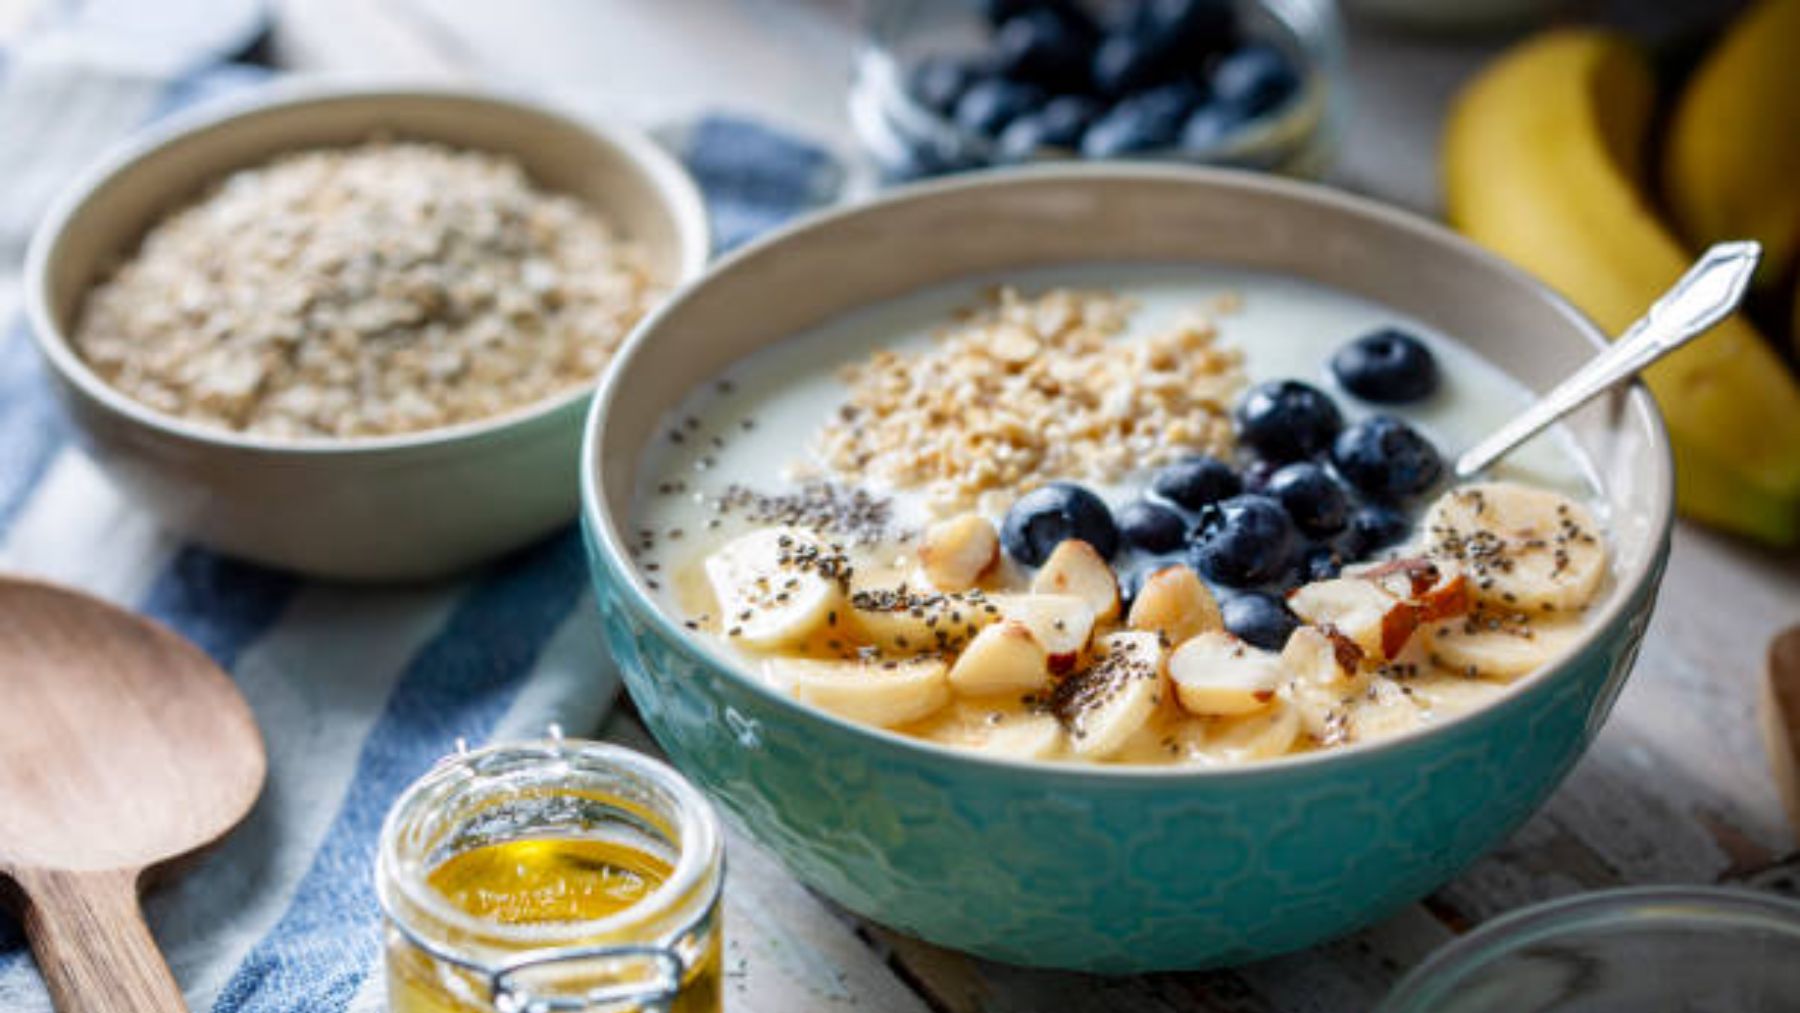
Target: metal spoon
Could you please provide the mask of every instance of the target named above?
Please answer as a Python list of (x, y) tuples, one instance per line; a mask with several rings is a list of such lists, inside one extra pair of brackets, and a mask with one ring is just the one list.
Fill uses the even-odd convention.
[(1496, 432), (1457, 457), (1452, 471), (1457, 480), (1470, 479), (1520, 444), (1565, 415), (1703, 333), (1734, 311), (1744, 297), (1762, 250), (1755, 241), (1737, 241), (1712, 245), (1652, 307), (1609, 347)]

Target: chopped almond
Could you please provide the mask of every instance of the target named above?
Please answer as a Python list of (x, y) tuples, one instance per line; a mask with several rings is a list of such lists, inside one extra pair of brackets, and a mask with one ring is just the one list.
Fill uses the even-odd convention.
[(1048, 654), (1027, 625), (1016, 620), (1004, 620), (982, 630), (956, 659), (949, 672), (949, 683), (960, 692), (976, 695), (1015, 691), (1027, 692), (1044, 689), (1052, 682)]
[(1370, 580), (1358, 577), (1341, 577), (1304, 585), (1289, 594), (1288, 605), (1295, 614), (1313, 625), (1332, 628), (1351, 639), (1365, 654), (1382, 661), (1393, 658), (1401, 651), (1420, 623), (1418, 609), (1410, 603), (1401, 601)]
[(926, 530), (919, 554), (924, 575), (937, 590), (951, 592), (965, 591), (975, 587), (983, 576), (993, 569), (999, 558), (999, 540), (993, 524), (985, 518), (974, 514), (965, 514), (932, 525)]
[(1082, 599), (1093, 609), (1097, 622), (1106, 623), (1117, 619), (1120, 612), (1120, 598), (1117, 580), (1110, 566), (1090, 544), (1078, 539), (1069, 539), (1059, 543), (1032, 580), (1031, 591), (1037, 594), (1073, 595)]
[(1168, 644), (1180, 644), (1202, 633), (1223, 629), (1222, 615), (1215, 598), (1191, 568), (1183, 565), (1172, 565), (1155, 571), (1145, 581), (1130, 610), (1128, 624), (1132, 629), (1160, 633)]

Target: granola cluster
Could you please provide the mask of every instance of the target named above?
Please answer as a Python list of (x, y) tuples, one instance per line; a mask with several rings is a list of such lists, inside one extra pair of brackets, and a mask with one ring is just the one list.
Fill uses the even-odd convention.
[(661, 290), (638, 248), (618, 238), (598, 215), (574, 198), (540, 191), (513, 159), (432, 144), (376, 140), (355, 147), (302, 151), (233, 174), (149, 231), (137, 252), (89, 294), (74, 334), (74, 347), (107, 382), (154, 409), (208, 425), (275, 437), (359, 437), (413, 431), (480, 419), (532, 403), (591, 380)]
[(1196, 452), (1227, 455), (1232, 445), (1228, 409), (1243, 383), (1240, 352), (1219, 346), (1211, 322), (1198, 317), (1145, 337), (1123, 338), (1136, 307), (1129, 299), (1108, 292), (1055, 289), (1033, 299), (1006, 287), (941, 334), (934, 348), (916, 354), (883, 350), (846, 370), (849, 398), (819, 435), (818, 454), (826, 467), (844, 476), (872, 477), (895, 487), (923, 489), (935, 510), (946, 513), (978, 505), (991, 493), (1012, 497), (1051, 479), (1109, 482)]

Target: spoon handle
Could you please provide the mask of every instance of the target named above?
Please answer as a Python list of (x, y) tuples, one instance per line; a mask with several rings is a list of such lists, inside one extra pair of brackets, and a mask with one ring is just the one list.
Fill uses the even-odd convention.
[(144, 920), (138, 898), (139, 870), (72, 872), (37, 869), (15, 870), (14, 878), (27, 896), (23, 925), (56, 1008), (63, 1013), (188, 1013), (186, 1002)]
[(1743, 298), (1761, 253), (1759, 244), (1749, 241), (1714, 244), (1644, 315), (1606, 349), (1506, 425), (1458, 457), (1453, 468), (1457, 479), (1467, 479), (1481, 472), (1501, 456), (1579, 406), (1701, 334), (1729, 315)]

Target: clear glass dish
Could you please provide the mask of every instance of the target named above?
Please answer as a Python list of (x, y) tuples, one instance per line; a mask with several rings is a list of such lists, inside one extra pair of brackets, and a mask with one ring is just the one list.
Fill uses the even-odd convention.
[[(927, 58), (973, 58), (987, 50), (990, 31), (974, 0), (863, 0), (865, 37), (857, 55), (849, 100), (851, 121), (867, 153), (889, 179), (907, 179), (1018, 162), (1019, 158), (1004, 156), (994, 138), (969, 130), (920, 101), (909, 87), (914, 70)], [(1272, 111), (1245, 122), (1202, 148), (1172, 146), (1132, 152), (1129, 159), (1232, 166), (1318, 179), (1330, 165), (1346, 101), (1343, 32), (1333, 0), (1232, 0), (1245, 39), (1274, 45), (1288, 57), (1300, 77), (1295, 94)], [(1038, 148), (1029, 160), (1079, 158), (1075, 150)], [(1081, 0), (1083, 8), (1098, 13), (1130, 0)]]
[(1760, 892), (1696, 887), (1649, 887), (1605, 891), (1552, 901), (1505, 915), (1437, 951), (1398, 985), (1375, 1013), (1789, 1013), (1800, 1008), (1800, 901)]

